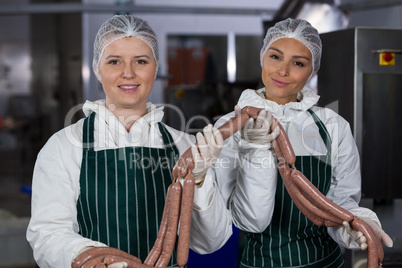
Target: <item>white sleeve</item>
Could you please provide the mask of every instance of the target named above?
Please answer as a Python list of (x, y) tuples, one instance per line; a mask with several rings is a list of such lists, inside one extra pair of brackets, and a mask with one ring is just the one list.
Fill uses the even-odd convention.
[[(349, 125), (344, 119), (339, 116), (338, 119), (337, 135), (332, 135), (333, 140), (332, 153), (333, 154), (332, 161), (333, 168), (332, 173), (332, 181), (327, 197), (336, 204), (347, 210), (356, 216), (369, 218), (381, 225), (375, 213), (369, 209), (363, 207), (359, 207), (359, 203), (361, 198), (361, 176), (359, 155), (358, 150)], [(329, 235), (339, 244), (344, 247), (352, 249), (360, 249), (359, 245), (348, 236), (343, 227), (339, 227), (329, 227), (328, 230)], [(334, 142), (334, 140), (339, 142)]]
[(80, 158), (80, 148), (73, 148), (60, 141), (60, 135), (54, 135), (46, 144), (38, 155), (33, 174), (32, 189), (32, 196), (31, 217), (29, 225), (27, 229), (27, 239), (33, 249), (34, 257), (37, 263), (41, 268), (50, 267), (71, 267), (71, 263), (79, 251), (86, 246), (104, 246), (106, 245), (84, 238), (78, 234), (77, 212), (76, 203), (79, 193), (79, 173), (81, 161), (77, 162), (70, 150), (78, 150), (78, 158)]
[[(196, 187), (195, 190), (194, 203), (192, 215), (191, 236), (190, 245), (191, 249), (200, 254), (212, 253), (222, 247), (232, 235), (232, 219), (229, 211), (226, 207), (223, 199), (220, 193), (216, 188), (214, 173), (211, 169), (207, 171), (207, 175), (202, 187)], [(200, 204), (207, 204), (207, 206), (199, 207)]]
[[(214, 167), (217, 183), (228, 208), (231, 212), (234, 224), (241, 230), (256, 233), (264, 231), (271, 221), (274, 206), (277, 178), (276, 160), (272, 152), (268, 146), (252, 144), (240, 139), (238, 132), (225, 140), (224, 147), (218, 160)], [(216, 123), (217, 128), (234, 115), (229, 114)]]

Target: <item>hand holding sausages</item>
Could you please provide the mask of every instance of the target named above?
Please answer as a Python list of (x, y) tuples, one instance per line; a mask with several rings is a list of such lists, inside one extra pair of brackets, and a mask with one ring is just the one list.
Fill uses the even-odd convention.
[(361, 250), (366, 250), (367, 248), (367, 240), (365, 236), (364, 236), (362, 232), (352, 229), (349, 223), (350, 222), (344, 221), (343, 223), (343, 227), (350, 238), (354, 240), (359, 246)]
[(194, 163), (194, 167), (192, 171), (193, 175), (195, 179), (195, 183), (198, 185), (204, 181), (207, 170), (216, 162), (223, 147), (224, 142), (221, 133), (215, 128), (210, 124), (203, 129), (204, 136), (200, 132), (196, 134), (197, 144), (193, 144), (191, 147), (192, 154)]
[(374, 221), (372, 219), (360, 216), (358, 217), (360, 218), (370, 226), (377, 235), (382, 242), (388, 247), (393, 247), (393, 241), (385, 231)]
[[(244, 127), (240, 130), (241, 138), (251, 143), (262, 144), (269, 144), (276, 139), (280, 131), (279, 127), (276, 127), (271, 133), (270, 127), (272, 123), (272, 116), (271, 112), (263, 109), (259, 112), (257, 117), (255, 119), (251, 117), (246, 123)], [(237, 115), (241, 113), (241, 108), (237, 105), (235, 107), (235, 114)]]

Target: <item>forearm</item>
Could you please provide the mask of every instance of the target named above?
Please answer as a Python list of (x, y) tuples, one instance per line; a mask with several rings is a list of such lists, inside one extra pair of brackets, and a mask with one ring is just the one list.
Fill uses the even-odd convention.
[(240, 164), (236, 186), (231, 197), (230, 204), (230, 208), (233, 218), (234, 223), (239, 229), (250, 232), (256, 233), (264, 231), (269, 224), (271, 220), (273, 212), (277, 180), (277, 171), (275, 163), (275, 159), (271, 151), (267, 148), (261, 148), (249, 150), (245, 153), (240, 153)]

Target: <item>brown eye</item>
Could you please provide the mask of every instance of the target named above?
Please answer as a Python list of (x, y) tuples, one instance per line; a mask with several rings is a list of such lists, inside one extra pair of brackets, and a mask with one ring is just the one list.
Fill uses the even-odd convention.
[(120, 62), (119, 61), (115, 60), (110, 60), (108, 63), (108, 64), (112, 65), (116, 65)]

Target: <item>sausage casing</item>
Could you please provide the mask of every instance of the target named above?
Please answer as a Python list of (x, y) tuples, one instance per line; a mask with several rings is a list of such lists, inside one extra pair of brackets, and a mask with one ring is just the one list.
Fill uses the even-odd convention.
[(194, 194), (195, 181), (193, 176), (191, 172), (184, 178), (183, 187), (183, 191), (181, 203), (180, 221), (179, 230), (178, 244), (177, 251), (177, 264), (181, 267), (185, 266), (188, 260), (191, 228), (191, 221), (193, 204)]

